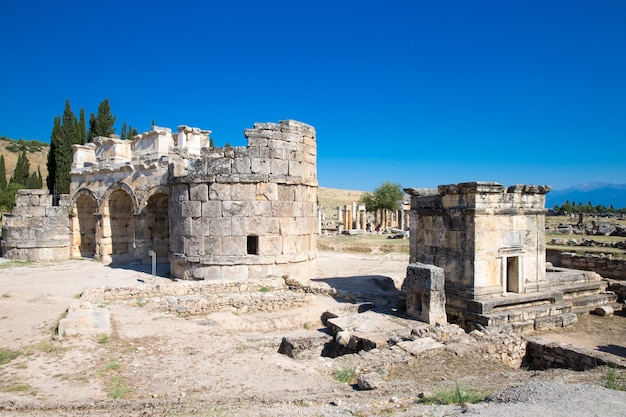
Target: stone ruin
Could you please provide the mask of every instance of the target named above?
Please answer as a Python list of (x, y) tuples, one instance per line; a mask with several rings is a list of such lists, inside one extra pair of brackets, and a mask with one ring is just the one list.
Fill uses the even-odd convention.
[[(596, 273), (556, 267), (546, 263), (545, 238), (545, 195), (551, 189), (547, 186), (515, 185), (505, 189), (501, 184), (490, 182), (469, 182), (440, 186), (436, 189), (404, 189), (411, 197), (410, 230), (410, 264), (405, 285), (407, 312), (417, 318), (434, 323), (446, 317), (431, 311), (441, 311), (443, 302), (448, 319), (467, 329), (511, 325), (522, 330), (542, 329), (565, 326), (578, 320), (575, 313), (588, 312), (601, 305), (616, 303), (616, 295), (606, 292), (607, 283)], [(442, 268), (444, 277), (436, 280), (431, 265)], [(445, 281), (445, 295), (440, 294), (440, 281)]]
[(53, 205), (51, 196), (40, 190), (20, 190), (13, 214), (6, 216), (3, 227), (2, 254), (9, 259), (45, 260), (90, 257), (107, 264), (135, 262), (148, 265), (154, 257), (158, 264), (169, 264), (171, 276), (183, 279), (210, 280), (260, 279), (272, 277), (308, 279), (315, 271), (318, 229), (316, 161), (316, 133), (313, 127), (297, 121), (288, 120), (278, 123), (258, 123), (244, 132), (248, 147), (209, 147), (209, 131), (180, 125), (174, 134), (170, 129), (153, 126), (151, 131), (136, 136), (133, 141), (99, 137), (87, 145), (75, 145), (71, 176), (70, 195), (61, 196), (61, 204)]

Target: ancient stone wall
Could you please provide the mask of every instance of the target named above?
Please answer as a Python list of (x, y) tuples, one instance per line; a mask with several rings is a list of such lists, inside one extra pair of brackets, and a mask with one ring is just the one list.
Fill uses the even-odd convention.
[(583, 256), (572, 253), (555, 250), (547, 250), (547, 260), (555, 266), (580, 270), (593, 271), (605, 278), (609, 278), (621, 280), (626, 280), (626, 260), (622, 259), (615, 259), (611, 257), (596, 255), (585, 255)]
[(69, 230), (68, 209), (69, 202), (65, 196), (61, 200), (58, 206), (53, 206), (52, 196), (45, 190), (36, 190), (26, 189), (19, 190), (15, 197), (16, 203), (11, 215), (5, 213), (3, 221), (2, 246), (2, 256), (8, 259), (37, 261), (44, 260), (68, 259), (70, 238)]
[(242, 276), (254, 278), (301, 276), (309, 277), (315, 272), (316, 242), (318, 228), (315, 129), (299, 122), (289, 120), (278, 123), (258, 123), (244, 132), (248, 140), (248, 147), (206, 148), (199, 158), (191, 158), (183, 151), (173, 156), (169, 181), (170, 199), (169, 207), (171, 228), (170, 245), (172, 271), (175, 276), (190, 279), (235, 279)]
[(168, 262), (173, 276), (186, 279), (220, 280), (253, 279), (273, 277), (296, 277), (307, 279), (315, 272), (316, 244), (318, 229), (315, 129), (292, 119), (278, 123), (258, 123), (245, 131), (249, 146), (216, 148), (209, 146), (209, 131), (179, 125), (176, 135), (166, 128), (156, 127), (130, 141), (123, 141), (115, 137), (95, 139), (93, 144), (76, 145), (71, 175), (71, 256), (91, 256), (106, 263), (138, 262), (149, 263), (151, 253), (156, 254), (158, 264)]
[(468, 298), (474, 298), (508, 292), (521, 293), (536, 291), (545, 281), (545, 243), (544, 238), (545, 206), (545, 196), (550, 187), (542, 186), (516, 185), (506, 189), (498, 183), (473, 182), (439, 186), (437, 190), (429, 189), (405, 189), (411, 196), (411, 241), (410, 261), (436, 265), (444, 269), (446, 278), (446, 292), (458, 294)]

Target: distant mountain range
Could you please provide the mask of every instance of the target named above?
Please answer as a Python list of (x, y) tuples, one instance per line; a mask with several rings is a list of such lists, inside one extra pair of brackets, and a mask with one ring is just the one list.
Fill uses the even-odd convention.
[(546, 197), (546, 208), (551, 208), (555, 205), (561, 205), (567, 201), (577, 203), (581, 202), (585, 205), (590, 201), (592, 205), (603, 205), (608, 207), (612, 204), (615, 209), (626, 207), (626, 184), (594, 183), (584, 183), (566, 189), (550, 191)]

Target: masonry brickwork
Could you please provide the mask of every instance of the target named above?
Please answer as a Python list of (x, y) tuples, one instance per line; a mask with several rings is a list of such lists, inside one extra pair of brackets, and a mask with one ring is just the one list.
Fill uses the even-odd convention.
[[(160, 264), (169, 263), (171, 274), (176, 278), (210, 280), (261, 279), (271, 277), (291, 277), (308, 278), (314, 273), (317, 254), (316, 243), (318, 231), (316, 157), (316, 134), (314, 128), (301, 122), (286, 120), (279, 123), (255, 123), (254, 128), (244, 130), (249, 146), (216, 148), (209, 146), (209, 131), (182, 125), (175, 134), (170, 129), (154, 126), (152, 130), (137, 136), (131, 141), (115, 138), (95, 138), (93, 143), (74, 146), (70, 194), (63, 197), (64, 205), (54, 208), (63, 214), (57, 220), (58, 226), (67, 230), (64, 243), (49, 258), (91, 257), (104, 263), (150, 262), (153, 255)], [(19, 258), (29, 257), (37, 259), (44, 258), (22, 244), (16, 227), (10, 226), (6, 234), (9, 238), (3, 245), (3, 253)], [(24, 190), (24, 199), (50, 199), (30, 190)], [(16, 206), (19, 213), (36, 210), (34, 204), (26, 203)], [(44, 237), (39, 246), (51, 246), (53, 242)], [(11, 245), (23, 247), (22, 253), (11, 249)]]

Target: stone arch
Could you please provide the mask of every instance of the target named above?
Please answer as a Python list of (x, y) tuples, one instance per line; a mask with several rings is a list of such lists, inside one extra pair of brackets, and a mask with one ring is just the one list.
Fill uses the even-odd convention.
[[(128, 195), (131, 200), (132, 204), (132, 213), (135, 214), (139, 213), (139, 202), (137, 197), (132, 187), (124, 182), (118, 182), (107, 189), (107, 190), (104, 194), (102, 201), (104, 203), (109, 203), (112, 194), (120, 189), (125, 191)], [(105, 212), (104, 208), (100, 211)]]
[(103, 226), (102, 241), (111, 244), (107, 245), (103, 245), (103, 259), (115, 263), (119, 263), (128, 262), (134, 260), (135, 256), (134, 250), (135, 246), (135, 220), (134, 215), (137, 207), (136, 200), (131, 197), (132, 194), (124, 187), (119, 187), (109, 192), (105, 201), (107, 206), (103, 208)]
[(94, 257), (96, 254), (97, 243), (98, 215), (98, 201), (94, 193), (87, 189), (81, 189), (72, 197), (70, 209), (71, 211), (71, 245), (72, 256), (77, 257)]
[(136, 219), (136, 256), (149, 263), (149, 250), (156, 251), (157, 262), (161, 263), (168, 262), (169, 258), (169, 212), (168, 207), (169, 201), (167, 192), (162, 189), (155, 187), (154, 191), (147, 200), (145, 205)]

